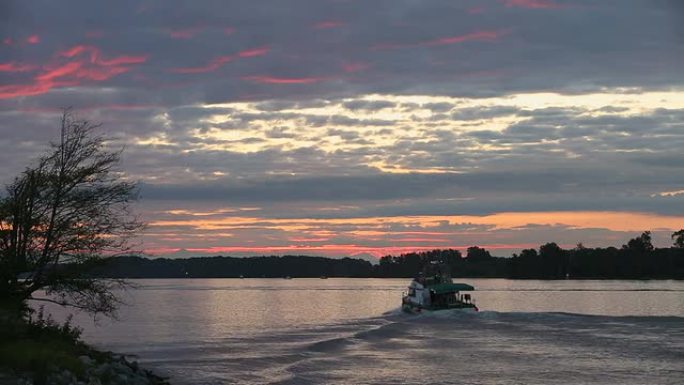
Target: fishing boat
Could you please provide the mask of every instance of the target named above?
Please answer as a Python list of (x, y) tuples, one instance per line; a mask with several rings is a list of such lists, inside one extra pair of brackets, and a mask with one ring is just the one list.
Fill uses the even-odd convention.
[(451, 279), (448, 268), (442, 267), (432, 267), (429, 272), (423, 272), (417, 277), (413, 279), (402, 298), (402, 310), (406, 312), (415, 314), (427, 312), (454, 310), (462, 310), (479, 311), (470, 294), (462, 292), (475, 290), (473, 286), (463, 283), (456, 283)]

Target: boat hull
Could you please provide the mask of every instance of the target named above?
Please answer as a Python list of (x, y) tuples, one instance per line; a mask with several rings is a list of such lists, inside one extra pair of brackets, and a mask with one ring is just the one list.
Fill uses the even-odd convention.
[(462, 311), (477, 312), (478, 308), (474, 304), (468, 303), (455, 304), (447, 307), (424, 307), (409, 303), (403, 303), (402, 306), (402, 310), (407, 313), (414, 314), (433, 313), (437, 312)]

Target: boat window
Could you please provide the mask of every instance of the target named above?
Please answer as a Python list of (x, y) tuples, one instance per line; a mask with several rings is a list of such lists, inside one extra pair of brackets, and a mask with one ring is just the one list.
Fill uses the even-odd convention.
[(408, 295), (411, 296), (415, 296), (415, 289), (413, 288), (409, 288)]

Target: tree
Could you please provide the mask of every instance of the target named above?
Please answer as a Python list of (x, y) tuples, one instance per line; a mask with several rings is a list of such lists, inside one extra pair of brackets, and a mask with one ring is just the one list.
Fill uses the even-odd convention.
[(651, 232), (649, 231), (645, 231), (638, 237), (632, 239), (628, 241), (627, 245), (623, 245), (623, 249), (625, 249), (642, 253), (650, 252), (654, 250), (654, 247), (652, 243)]
[(490, 252), (483, 248), (481, 248), (477, 246), (472, 246), (467, 249), (467, 257), (465, 257), (469, 260), (484, 260), (492, 258)]
[(116, 168), (120, 160), (120, 153), (105, 150), (105, 138), (94, 133), (98, 125), (74, 118), (70, 110), (64, 110), (61, 122), (61, 141), (51, 144), (51, 149), (7, 186), (5, 196), (0, 198), (0, 299), (3, 303), (25, 309), (27, 300), (46, 301), (79, 308), (89, 312), (111, 314), (119, 303), (113, 290), (125, 284), (122, 280), (96, 279), (88, 276), (88, 271), (111, 256), (130, 250), (130, 240), (142, 225), (130, 210), (130, 203), (136, 199), (136, 185), (123, 178)]
[(675, 232), (671, 236), (674, 242), (674, 246), (678, 248), (684, 248), (684, 228), (680, 230)]
[(554, 242), (550, 242), (540, 246), (539, 253), (540, 256), (546, 258), (558, 258), (563, 255), (563, 250)]

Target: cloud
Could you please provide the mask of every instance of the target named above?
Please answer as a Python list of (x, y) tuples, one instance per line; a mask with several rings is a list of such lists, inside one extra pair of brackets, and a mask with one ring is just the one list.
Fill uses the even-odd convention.
[(232, 56), (218, 56), (210, 61), (207, 65), (203, 66), (195, 67), (188, 67), (174, 68), (169, 71), (171, 72), (188, 74), (195, 73), (211, 72), (216, 70), (225, 64), (230, 62), (234, 60)]
[(252, 75), (242, 77), (242, 79), (248, 81), (263, 84), (276, 84), (280, 85), (303, 84), (311, 84), (321, 82), (327, 79), (323, 77), (280, 77), (265, 75)]
[(508, 32), (496, 31), (487, 31), (485, 30), (472, 32), (461, 35), (441, 37), (415, 43), (383, 43), (375, 45), (371, 48), (375, 50), (385, 50), (407, 48), (424, 46), (428, 47), (437, 46), (457, 44), (472, 41), (494, 41), (506, 35)]
[[(494, 0), (407, 2), (384, 0), (369, 2), (209, 2), (114, 2), (103, 4), (78, 0), (66, 8), (57, 3), (8, 0), (0, 5), (0, 176), (7, 181), (44, 148), (44, 143), (56, 137), (60, 107), (73, 106), (86, 118), (102, 123), (113, 149), (126, 144), (123, 167), (131, 179), (143, 181), (144, 214), (157, 219), (156, 206), (204, 213), (221, 206), (259, 206), (267, 220), (296, 215), (337, 218), (373, 216), (385, 217), (457, 214), (483, 215), (499, 212), (622, 211), (682, 215), (682, 195), (664, 193), (682, 191), (683, 100), (681, 3), (676, 1)], [(555, 239), (570, 243), (583, 239), (606, 244), (631, 235), (620, 231), (575, 229), (547, 223), (533, 231), (531, 226), (502, 233), (490, 227), (476, 228), (389, 222), (388, 231), (342, 224), (319, 229), (241, 229), (235, 234), (193, 231), (145, 236), (154, 247), (240, 247), (235, 238), (274, 248), (317, 242), (321, 252), (379, 252), (400, 241), (416, 248), (484, 242), (494, 247)]]
[[(115, 76), (129, 71), (132, 65), (143, 63), (147, 61), (147, 55), (135, 56), (125, 55), (104, 59), (98, 47), (78, 45), (54, 54), (29, 83), (0, 86), (0, 99), (37, 95), (45, 93), (54, 88), (79, 85), (83, 81), (105, 81)], [(39, 66), (29, 64), (19, 65), (7, 64), (3, 65), (5, 72), (27, 72)]]
[(563, 6), (551, 0), (502, 0), (506, 7), (519, 7), (533, 9), (557, 9)]
[(197, 26), (195, 27), (185, 28), (181, 29), (171, 30), (169, 32), (169, 37), (176, 39), (190, 39), (202, 32), (206, 28), (203, 26)]
[(34, 34), (35, 35), (28, 36), (26, 39), (26, 43), (31, 44), (36, 44), (40, 43), (40, 38), (39, 36)]
[(12, 62), (6, 63), (0, 63), (0, 72), (26, 72), (35, 70), (38, 67), (35, 65), (18, 63)]
[(345, 25), (345, 23), (341, 21), (331, 20), (327, 20), (325, 21), (318, 22), (313, 25), (314, 30), (315, 29), (328, 29), (337, 28)]

